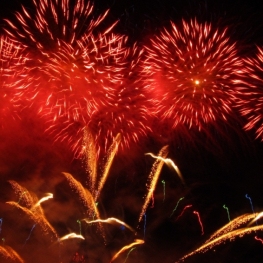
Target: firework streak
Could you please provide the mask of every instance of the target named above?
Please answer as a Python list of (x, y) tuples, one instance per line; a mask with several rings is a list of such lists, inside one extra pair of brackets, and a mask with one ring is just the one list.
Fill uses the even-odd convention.
[(186, 205), (180, 215), (176, 218), (176, 221), (182, 216), (186, 209), (190, 208), (191, 207), (193, 206), (191, 205), (187, 205), (187, 207)]
[(3, 262), (11, 262), (24, 263), (24, 261), (12, 248), (8, 246), (3, 246), (5, 247), (0, 246), (0, 257), (6, 261)]
[(129, 225), (122, 221), (116, 218), (112, 217), (110, 218), (104, 219), (90, 220), (86, 219), (82, 219), (81, 221), (85, 221), (88, 224), (97, 223), (99, 222), (104, 223), (108, 223), (110, 224), (115, 223), (122, 224), (120, 225), (124, 226), (133, 232), (134, 232), (134, 229), (129, 226)]
[(224, 203), (223, 208), (226, 209), (229, 221), (231, 221), (230, 216), (229, 210), (227, 206), (226, 206)]
[(179, 177), (182, 182), (183, 184), (184, 182), (184, 180), (182, 174), (179, 169), (177, 165), (175, 165), (173, 161), (171, 159), (167, 158), (163, 158), (159, 156), (156, 156), (151, 153), (147, 153), (144, 155), (149, 155), (154, 158), (157, 159), (161, 160), (169, 166), (167, 167), (173, 168), (175, 170)]
[(110, 263), (114, 261), (121, 253), (131, 248), (136, 245), (144, 244), (144, 241), (139, 239), (136, 239), (134, 242), (126, 246), (125, 246), (118, 251), (113, 257), (110, 262)]
[(171, 218), (173, 214), (176, 210), (178, 206), (180, 201), (184, 199), (184, 197), (181, 197), (178, 201), (170, 216)]
[(202, 246), (190, 253), (183, 257), (178, 261), (176, 262), (181, 262), (185, 260), (187, 258), (198, 253), (204, 253), (210, 250), (219, 245), (223, 244), (227, 241), (232, 241), (236, 239), (238, 237), (242, 238), (244, 236), (253, 233), (258, 233), (259, 231), (263, 231), (263, 225), (259, 225), (251, 227), (247, 227), (238, 229), (237, 228), (250, 220), (255, 216), (254, 214), (250, 214), (248, 215), (244, 215), (239, 217), (235, 219), (229, 223), (224, 227), (211, 236)]
[(263, 47), (257, 47), (257, 53), (252, 57), (247, 57), (243, 59), (245, 71), (245, 83), (244, 87), (242, 91), (242, 99), (240, 99), (238, 103), (238, 107), (242, 115), (246, 117), (246, 123), (244, 126), (244, 130), (254, 130), (257, 138), (263, 140), (263, 129), (262, 114), (263, 102), (262, 97), (263, 91), (262, 87), (263, 83), (262, 75), (263, 69)]
[[(152, 196), (159, 178), (160, 173), (163, 165), (164, 163), (162, 158), (166, 158), (168, 154), (168, 146), (164, 146), (160, 151), (157, 159), (153, 165), (150, 173), (148, 178), (147, 185), (148, 190), (147, 194), (145, 198), (144, 204), (141, 211), (139, 218), (139, 223), (142, 219), (143, 215), (144, 215)], [(161, 159), (158, 158), (160, 157)]]
[(201, 219), (199, 213), (200, 212), (194, 211), (192, 212), (197, 215), (199, 223), (200, 223), (201, 230), (201, 234), (204, 235), (204, 231), (202, 221), (201, 223)]

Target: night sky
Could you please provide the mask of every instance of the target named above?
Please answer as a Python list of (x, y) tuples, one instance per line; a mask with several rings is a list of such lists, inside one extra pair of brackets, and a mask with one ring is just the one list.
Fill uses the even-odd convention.
[[(130, 243), (136, 238), (144, 239), (145, 244), (139, 246), (131, 253), (127, 262), (171, 263), (197, 248), (207, 240), (211, 234), (228, 222), (227, 212), (223, 205), (228, 207), (231, 220), (245, 213), (252, 213), (251, 200), (255, 212), (261, 212), (263, 207), (263, 142), (256, 138), (254, 130), (245, 132), (239, 122), (210, 130), (209, 138), (206, 133), (189, 130), (185, 133), (178, 131), (165, 131), (168, 137), (155, 134), (143, 139), (142, 147), (133, 146), (128, 150), (116, 156), (100, 198), (98, 208), (103, 218), (117, 217), (136, 229), (137, 236), (127, 230), (112, 226), (106, 226), (107, 245), (95, 228), (84, 228), (87, 236), (85, 241), (71, 240), (63, 245), (58, 256), (49, 246), (45, 236), (43, 240), (37, 227), (25, 244), (33, 224), (25, 215), (5, 203), (9, 201), (19, 201), (8, 181), (13, 179), (41, 199), (47, 192), (54, 194), (54, 198), (46, 202), (42, 206), (46, 217), (60, 236), (79, 231), (77, 220), (82, 219), (83, 213), (80, 202), (61, 173), (68, 172), (85, 185), (86, 181), (85, 165), (82, 160), (75, 159), (66, 142), (54, 142), (52, 137), (43, 132), (45, 124), (31, 109), (23, 109), (20, 120), (7, 122), (0, 131), (0, 216), (3, 220), (0, 226), (0, 245), (7, 245), (15, 249), (26, 262), (59, 262), (68, 263), (73, 262), (108, 263), (113, 255), (122, 247)], [(256, 46), (263, 46), (263, 1), (216, 0), (212, 1), (172, 1), (164, 0), (160, 1), (150, 0), (133, 1), (113, 0), (108, 1), (96, 0), (94, 13), (99, 14), (106, 10), (111, 9), (103, 24), (119, 21), (113, 31), (129, 36), (129, 44), (136, 42), (143, 44), (162, 27), (168, 25), (170, 20), (176, 23), (184, 19), (196, 18), (202, 21), (208, 21), (220, 27), (228, 27), (233, 40), (237, 42), (238, 52), (241, 56), (249, 56), (256, 50)], [(206, 253), (189, 258), (186, 262), (263, 262), (263, 244), (254, 239), (255, 234), (251, 234), (232, 242), (228, 241)], [(155, 154), (165, 145), (169, 145), (169, 156), (176, 164), (184, 176), (184, 185), (173, 170), (164, 165), (154, 193), (154, 204), (150, 203), (143, 221), (138, 225), (138, 219), (143, 202), (143, 198), (147, 191), (146, 182), (154, 160), (144, 153), (151, 152)], [(14, 12), (20, 10), (21, 3), (29, 9), (33, 7), (29, 0), (0, 0), (0, 17), (12, 19)], [(202, 236), (199, 224), (192, 210), (198, 211), (202, 220), (204, 231)], [(186, 210), (182, 218), (176, 220), (186, 205), (192, 205), (191, 209)], [(125, 262), (127, 252), (114, 262)], [(181, 197), (185, 197), (179, 204), (177, 209), (171, 217), (172, 212)], [(77, 261), (75, 252), (83, 256), (83, 261)], [(257, 236), (263, 239), (263, 232), (258, 231)]]

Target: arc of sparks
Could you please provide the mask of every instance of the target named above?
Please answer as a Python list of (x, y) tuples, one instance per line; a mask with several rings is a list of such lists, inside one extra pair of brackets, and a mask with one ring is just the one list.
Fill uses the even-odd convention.
[(14, 249), (8, 246), (2, 247), (1, 245), (0, 248), (0, 255), (2, 255), (8, 262), (12, 262), (23, 263), (25, 262)]
[(98, 198), (104, 185), (110, 170), (112, 164), (115, 156), (118, 150), (119, 145), (121, 141), (121, 136), (122, 135), (118, 134), (117, 135), (114, 139), (112, 144), (109, 149), (106, 156), (107, 160), (106, 158), (105, 164), (103, 168), (103, 172), (101, 178), (99, 182), (97, 191), (96, 192), (95, 200), (96, 202)]
[[(210, 236), (210, 238), (204, 243), (207, 243), (213, 240), (214, 239), (218, 238), (218, 237), (228, 233), (243, 226), (246, 226), (247, 223), (251, 222), (251, 221), (254, 217), (254, 215), (252, 214), (244, 214), (232, 220), (215, 232)], [(249, 223), (248, 226), (250, 225)]]
[(38, 205), (39, 207), (41, 203), (50, 199), (53, 198), (53, 194), (51, 193), (47, 193), (47, 196), (42, 198), (33, 206), (31, 210), (37, 207)]
[(170, 216), (170, 218), (171, 218), (173, 214), (176, 210), (178, 206), (180, 201), (184, 199), (184, 197), (181, 197), (178, 201)]
[(147, 153), (144, 155), (149, 155), (153, 158), (161, 160), (169, 166), (167, 167), (173, 168), (176, 172), (183, 184), (185, 183), (181, 172), (180, 171), (177, 165), (175, 165), (175, 164), (170, 158), (166, 158), (159, 156), (157, 156), (151, 153)]
[(21, 192), (23, 193), (21, 194), (17, 203), (19, 204), (23, 196), (23, 195), (27, 193), (27, 191), (23, 191), (25, 192)]
[(253, 224), (254, 222), (258, 220), (262, 217), (263, 217), (263, 212), (261, 212), (255, 215), (257, 216), (252, 220), (251, 221), (248, 225), (249, 226)]
[(85, 238), (81, 235), (75, 233), (71, 233), (69, 234), (68, 234), (60, 238), (59, 241), (60, 242), (64, 240), (73, 239), (74, 238), (81, 239), (85, 240)]
[(263, 231), (263, 225), (256, 225), (258, 226), (249, 227), (238, 229), (235, 230), (227, 233), (225, 233), (204, 244), (192, 252), (191, 252), (180, 259), (176, 262), (182, 262), (187, 258), (195, 254), (199, 253), (203, 253), (223, 243), (228, 240), (233, 240), (237, 237), (238, 237), (242, 238), (245, 235), (253, 233), (251, 232), (257, 233), (257, 231)]
[(137, 245), (144, 244), (144, 240), (137, 239), (132, 243), (130, 244), (125, 246), (118, 251), (113, 257), (110, 262), (111, 263), (122, 253), (127, 250)]
[(117, 223), (124, 226), (133, 232), (135, 232), (135, 230), (127, 224), (124, 222), (116, 218), (112, 217), (105, 219), (98, 219), (94, 220), (82, 219), (82, 221), (84, 221), (89, 224), (96, 223)]

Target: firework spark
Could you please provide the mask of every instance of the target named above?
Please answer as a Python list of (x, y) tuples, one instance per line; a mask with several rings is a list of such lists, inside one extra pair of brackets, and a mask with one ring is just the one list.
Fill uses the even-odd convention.
[(156, 187), (162, 167), (164, 163), (163, 159), (164, 159), (167, 157), (168, 153), (168, 146), (164, 146), (160, 151), (158, 155), (161, 159), (157, 158), (153, 165), (150, 173), (148, 179), (147, 185), (148, 191), (145, 198), (144, 204), (141, 211), (139, 218), (139, 222), (141, 221), (144, 214), (145, 214), (145, 210), (146, 210), (151, 199), (154, 191)]
[(144, 244), (144, 241), (139, 239), (136, 239), (134, 242), (126, 246), (125, 246), (118, 251), (113, 257), (110, 262), (110, 263), (114, 261), (121, 253), (135, 246), (136, 245)]
[(60, 242), (64, 240), (73, 239), (73, 238), (84, 239), (82, 240), (86, 239), (81, 235), (79, 235), (75, 233), (72, 233), (68, 234), (60, 238), (59, 241)]
[(7, 204), (17, 209), (27, 215), (30, 220), (31, 220), (36, 224), (40, 226), (42, 231), (46, 236), (50, 236), (51, 238), (51, 240), (57, 239), (58, 237), (56, 232), (52, 225), (50, 224), (42, 212), (40, 214), (38, 209), (37, 212), (32, 212), (28, 209), (24, 207), (21, 206), (15, 202), (11, 201), (10, 200)]
[(99, 222), (103, 223), (107, 223), (111, 224), (112, 223), (116, 223), (120, 224), (124, 226), (133, 232), (134, 232), (134, 229), (129, 226), (129, 225), (122, 221), (116, 218), (112, 217), (110, 218), (104, 219), (90, 220), (86, 219), (82, 219), (82, 221), (84, 221), (88, 224), (96, 223)]
[(263, 48), (257, 47), (257, 52), (256, 56), (252, 57), (248, 57), (244, 59), (245, 75), (246, 77), (245, 82), (246, 84), (243, 89), (242, 94), (242, 100), (239, 100), (238, 107), (242, 115), (246, 118), (247, 122), (243, 129), (248, 130), (254, 130), (256, 134), (256, 138), (263, 140), (263, 124), (262, 120), (263, 112), (263, 101), (262, 97), (263, 91)]
[[(24, 48), (23, 54), (26, 59), (20, 86), (17, 88), (16, 95), (19, 99), (25, 101), (39, 113), (41, 117), (45, 117), (48, 124), (47, 132), (54, 134), (56, 140), (66, 140), (71, 146), (79, 149), (81, 145), (76, 134), (83, 136), (83, 130), (91, 121), (92, 117), (95, 113), (110, 112), (105, 110), (111, 107), (116, 110), (117, 97), (122, 95), (121, 89), (128, 89), (123, 84), (135, 63), (127, 60), (134, 54), (133, 49), (126, 48), (127, 37), (111, 33), (115, 23), (105, 29), (100, 29), (101, 23), (108, 14), (108, 11), (94, 19), (93, 11), (94, 7), (88, 0), (75, 0), (73, 6), (70, 0), (56, 1), (33, 1), (34, 8), (30, 11), (23, 7), (21, 12), (16, 14), (16, 21), (7, 20), (6, 31), (10, 38), (21, 42)], [(95, 120), (99, 119), (96, 114)]]
[(40, 206), (41, 203), (46, 201), (52, 198), (53, 198), (53, 194), (52, 193), (48, 193), (47, 192), (46, 197), (41, 198), (33, 207), (32, 209), (33, 209), (38, 206)]
[(24, 260), (18, 255), (16, 251), (12, 250), (14, 249), (8, 246), (3, 246), (5, 247), (0, 246), (0, 256), (4, 262), (8, 262), (12, 263), (10, 262), (19, 263), (24, 263)]
[(17, 102), (14, 97), (15, 92), (15, 88), (19, 87), (19, 82), (17, 81), (17, 77), (18, 73), (21, 69), (23, 64), (20, 54), (22, 50), (21, 46), (18, 42), (10, 40), (7, 36), (0, 36), (0, 89), (1, 93), (0, 98), (0, 127), (5, 127), (5, 122), (10, 121), (10, 118), (16, 121), (19, 117), (18, 112), (18, 107)]
[(200, 23), (195, 19), (188, 22), (183, 20), (181, 24), (177, 26), (172, 21), (170, 28), (165, 28), (157, 35), (151, 38), (149, 44), (145, 45), (146, 53), (143, 70), (143, 74), (145, 74), (145, 84), (156, 96), (156, 109), (155, 113), (160, 116), (161, 120), (167, 122), (171, 128), (175, 128), (179, 125), (184, 125), (189, 129), (193, 127), (200, 131), (205, 131), (208, 125), (213, 125), (219, 121), (225, 122), (233, 116), (233, 104), (238, 94), (238, 90), (240, 87), (240, 76), (242, 72), (242, 63), (237, 55), (236, 44), (229, 39), (227, 29), (215, 29), (211, 23)]
[[(244, 226), (253, 219), (254, 219), (255, 215), (256, 214), (246, 214), (238, 217), (234, 219), (230, 222), (214, 233), (203, 245), (192, 252), (188, 254), (181, 258), (178, 262), (184, 261), (187, 258), (198, 253), (204, 253), (214, 248), (214, 247), (224, 243), (228, 240), (231, 241), (235, 240), (238, 237), (242, 238), (244, 235), (248, 235), (252, 233), (256, 233), (259, 231), (263, 231), (263, 226), (259, 225), (251, 227), (249, 226), (250, 224), (247, 226), (242, 228), (242, 226)], [(257, 213), (257, 216), (260, 216), (260, 213)]]
[(184, 180), (182, 174), (179, 169), (177, 165), (175, 165), (175, 163), (169, 158), (163, 158), (159, 156), (155, 156), (155, 155), (151, 153), (147, 153), (144, 155), (149, 155), (153, 158), (162, 160), (164, 162), (169, 166), (167, 167), (173, 168), (175, 170), (179, 177), (182, 182), (183, 184), (184, 182)]
[(219, 236), (217, 236), (212, 239), (210, 237), (210, 241), (206, 243), (197, 249), (183, 257), (178, 261), (176, 262), (181, 262), (185, 260), (187, 258), (198, 253), (204, 253), (214, 248), (214, 247), (226, 242), (227, 240), (232, 241), (236, 239), (238, 237), (242, 238), (243, 236), (248, 235), (252, 233), (256, 233), (259, 231), (263, 231), (263, 226), (261, 225), (257, 225), (259, 226), (248, 227), (234, 230), (223, 234)]
[(71, 174), (67, 173), (63, 173), (63, 174), (67, 180), (74, 191), (76, 192), (84, 206), (86, 210), (88, 215), (91, 217), (95, 214), (97, 219), (98, 217), (99, 219), (99, 213), (96, 205), (92, 195), (88, 190), (84, 188), (82, 184), (74, 178)]

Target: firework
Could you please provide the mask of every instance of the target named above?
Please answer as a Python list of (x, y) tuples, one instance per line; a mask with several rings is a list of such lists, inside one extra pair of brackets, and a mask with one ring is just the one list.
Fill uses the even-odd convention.
[(99, 161), (97, 157), (96, 146), (94, 143), (93, 137), (89, 130), (85, 129), (83, 144), (82, 150), (86, 167), (86, 171), (88, 176), (88, 182), (90, 190), (93, 196), (95, 201), (99, 198), (102, 189), (105, 183), (115, 156), (118, 150), (121, 139), (119, 133), (114, 139), (112, 143), (106, 153), (102, 164), (101, 165), (101, 174), (98, 173), (99, 167)]
[(241, 114), (245, 117), (247, 122), (243, 129), (248, 130), (254, 130), (256, 134), (256, 138), (263, 140), (263, 124), (262, 120), (263, 112), (263, 101), (262, 97), (263, 91), (263, 49), (257, 46), (257, 52), (256, 56), (252, 57), (248, 57), (244, 59), (245, 75), (245, 84), (242, 93), (242, 100), (239, 100), (238, 104), (238, 108), (240, 109)]
[(131, 146), (136, 147), (142, 146), (144, 142), (143, 140), (152, 133), (151, 123), (153, 118), (153, 115), (151, 111), (152, 104), (153, 102), (148, 89), (144, 85), (139, 70), (141, 63), (143, 51), (138, 46), (136, 42), (132, 47), (127, 48), (126, 52), (124, 77), (122, 85), (117, 87), (115, 95), (115, 103), (108, 106), (103, 107), (102, 110), (95, 113), (89, 124), (90, 129), (94, 135), (95, 142), (103, 153), (109, 146), (117, 135), (120, 134), (122, 139), (119, 149), (124, 154)]
[(172, 217), (172, 216), (176, 210), (178, 206), (180, 201), (184, 199), (184, 197), (180, 197), (182, 198), (178, 198), (180, 199), (178, 200), (176, 205), (171, 214), (170, 217)]
[(69, 183), (72, 188), (76, 193), (83, 204), (86, 210), (86, 213), (91, 217), (95, 215), (96, 215), (97, 218), (99, 218), (99, 213), (93, 197), (89, 191), (83, 187), (84, 186), (71, 175), (72, 174), (67, 173), (63, 173), (63, 174)]
[[(252, 227), (248, 227), (244, 228), (236, 229), (237, 225), (242, 225), (245, 219), (250, 218), (247, 214), (244, 218), (244, 215), (242, 218), (242, 216), (237, 219), (233, 220), (230, 225), (233, 227), (231, 231), (227, 232), (217, 231), (217, 234), (214, 234), (212, 238), (209, 239), (209, 241), (205, 242), (205, 244), (200, 247), (192, 252), (181, 258), (178, 262), (184, 261), (187, 258), (195, 254), (200, 253), (204, 253), (214, 248), (214, 247), (226, 242), (228, 240), (232, 241), (236, 239), (237, 237), (241, 238), (246, 235), (248, 235), (252, 233), (256, 233), (260, 231), (263, 231), (263, 226), (261, 225), (256, 226)], [(239, 219), (241, 219), (241, 222), (239, 222)], [(253, 216), (254, 218), (254, 213)]]
[[(116, 110), (121, 99), (117, 103), (116, 98), (122, 95), (121, 89), (126, 82), (125, 77), (131, 73), (126, 70), (134, 67), (134, 63), (126, 60), (132, 52), (126, 47), (127, 37), (111, 33), (114, 25), (99, 30), (99, 26), (106, 16), (108, 11), (96, 18), (92, 15), (93, 6), (89, 1), (81, 0), (72, 1), (65, 0), (63, 1), (33, 1), (34, 5), (33, 11), (23, 8), (21, 12), (16, 14), (16, 21), (7, 21), (6, 32), (13, 39), (21, 42), (24, 48), (23, 54), (26, 59), (22, 77), (21, 84), (17, 89), (16, 96), (37, 111), (41, 117), (45, 117), (48, 127), (47, 132), (54, 134), (56, 140), (67, 140), (71, 146), (76, 144), (79, 138), (76, 134), (83, 136), (83, 130), (91, 121), (93, 115), (108, 112), (110, 107)], [(96, 115), (94, 122), (98, 119), (98, 115)]]
[(202, 222), (200, 216), (199, 212), (195, 211), (192, 212), (195, 214), (196, 214), (201, 228), (201, 234), (204, 235), (204, 231)]
[(133, 232), (134, 232), (134, 229), (133, 229), (128, 225), (124, 222), (116, 218), (110, 217), (112, 218), (102, 219), (93, 220), (81, 219), (84, 221), (88, 224), (96, 223), (98, 222), (105, 223), (109, 223), (109, 224), (113, 223), (117, 223), (122, 225), (123, 226), (124, 226)]
[(169, 167), (174, 169), (178, 175), (183, 184), (184, 184), (184, 180), (182, 174), (179, 169), (177, 165), (175, 165), (175, 164), (171, 159), (167, 158), (163, 158), (159, 156), (156, 156), (151, 153), (147, 153), (144, 155), (149, 155), (154, 158), (157, 159), (159, 159), (166, 163)]
[(4, 247), (0, 246), (0, 256), (4, 262), (17, 263), (24, 263), (24, 260), (18, 255), (16, 251), (14, 251), (11, 247), (7, 246)]
[(145, 197), (145, 199), (139, 218), (139, 223), (142, 219), (143, 215), (145, 215), (145, 212), (151, 199), (153, 193), (156, 187), (162, 167), (164, 163), (163, 159), (164, 159), (167, 157), (168, 153), (168, 146), (164, 146), (160, 151), (158, 155), (159, 158), (157, 158), (153, 165), (150, 173), (148, 179), (147, 185), (148, 191)]
[(1, 93), (0, 98), (0, 106), (1, 104), (0, 113), (0, 127), (4, 127), (6, 122), (12, 120), (16, 120), (19, 118), (17, 102), (14, 97), (15, 92), (15, 88), (19, 86), (19, 82), (17, 81), (17, 77), (19, 71), (23, 66), (23, 62), (20, 56), (22, 49), (21, 45), (5, 36), (0, 36), (0, 89)]
[(172, 21), (170, 26), (161, 30), (159, 34), (152, 37), (149, 44), (145, 44), (146, 54), (142, 73), (145, 75), (145, 85), (150, 89), (156, 100), (156, 106), (155, 113), (162, 123), (173, 129), (181, 127), (192, 128), (201, 131), (206, 131), (208, 127), (212, 126), (221, 121), (225, 123), (235, 115), (233, 105), (238, 95), (238, 91), (240, 87), (240, 78), (242, 71), (242, 63), (237, 55), (236, 44), (229, 38), (227, 29), (219, 29), (214, 27), (209, 23), (200, 23), (195, 19), (188, 22), (183, 20), (181, 24), (175, 25)]
[(126, 246), (125, 246), (118, 251), (113, 257), (110, 262), (110, 263), (114, 261), (121, 253), (135, 246), (136, 245), (144, 244), (144, 241), (139, 239), (136, 239), (134, 242)]

